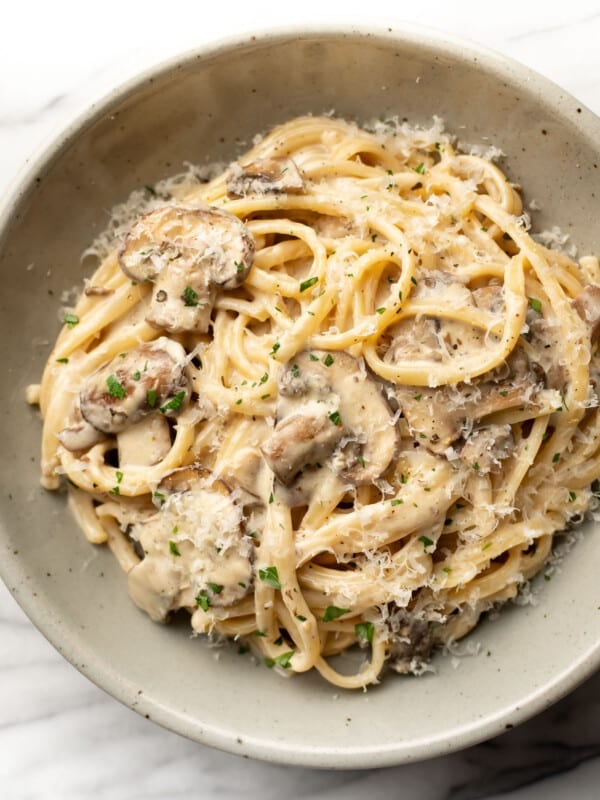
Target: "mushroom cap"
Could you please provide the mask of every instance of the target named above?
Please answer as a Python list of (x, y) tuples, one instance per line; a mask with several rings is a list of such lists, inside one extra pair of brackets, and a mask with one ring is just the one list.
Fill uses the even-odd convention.
[(207, 330), (217, 289), (234, 289), (243, 283), (252, 265), (254, 257), (254, 241), (244, 224), (232, 214), (210, 206), (191, 207), (172, 204), (160, 207), (141, 216), (132, 226), (119, 253), (119, 264), (126, 275), (139, 282), (155, 282), (155, 287), (146, 319), (150, 324), (174, 332), (193, 330), (203, 332)]
[(105, 434), (118, 433), (153, 411), (160, 411), (167, 416), (175, 416), (188, 404), (191, 393), (190, 381), (187, 373), (186, 354), (182, 346), (166, 337), (161, 337), (155, 341), (143, 344), (123, 354), (117, 356), (102, 366), (87, 378), (81, 390), (79, 400), (81, 415), (93, 428)]
[(315, 351), (299, 353), (278, 373), (279, 397), (277, 405), (278, 420), (273, 436), (262, 445), (263, 454), (278, 477), (288, 485), (305, 466), (329, 459), (329, 466), (345, 480), (354, 484), (365, 484), (373, 482), (386, 470), (393, 458), (397, 447), (398, 437), (392, 413), (377, 381), (367, 373), (362, 363), (345, 352)]
[(270, 157), (256, 160), (244, 166), (237, 163), (231, 165), (226, 181), (227, 194), (231, 197), (242, 197), (252, 194), (293, 193), (301, 193), (304, 189), (304, 182), (296, 164), (292, 159), (285, 157)]

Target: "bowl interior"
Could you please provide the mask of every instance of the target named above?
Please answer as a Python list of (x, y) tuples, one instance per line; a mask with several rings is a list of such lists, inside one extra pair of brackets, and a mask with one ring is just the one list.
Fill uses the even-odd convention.
[(5, 281), (0, 298), (0, 349), (5, 378), (1, 385), (5, 455), (0, 467), (3, 490), (0, 537), (0, 569), (10, 589), (40, 629), (74, 665), (119, 699), (182, 734), (232, 751), (290, 763), (337, 767), (381, 766), (449, 751), (492, 735), (556, 700), (600, 663), (597, 572), (600, 544), (590, 525), (557, 574), (539, 590), (537, 605), (506, 608), (497, 621), (486, 621), (469, 639), (481, 644), (481, 654), (454, 664), (451, 658), (436, 659), (437, 674), (416, 679), (391, 676), (367, 693), (341, 693), (311, 674), (285, 680), (237, 653), (237, 647), (215, 650), (190, 635), (183, 619), (166, 628), (153, 623), (128, 600), (125, 579), (109, 552), (86, 543), (69, 514), (64, 497), (41, 490), (38, 480), (40, 420), (23, 399), (26, 384), (37, 381), (59, 326), (60, 295), (85, 277), (79, 255), (106, 223), (108, 210), (135, 188), (182, 170), (182, 162), (228, 161), (251, 143), (253, 135), (298, 114), (330, 112), (360, 121), (395, 114), (423, 124), (438, 114), (463, 141), (498, 145), (507, 155), (502, 166), (512, 179), (524, 185), (526, 202), (534, 198), (543, 206), (533, 219), (539, 230), (554, 223), (570, 234), (582, 252), (600, 252), (595, 196), (600, 136), (598, 121), (548, 82), (496, 56), (415, 30), (354, 31), (350, 29), (267, 34), (218, 46), (156, 70), (97, 106), (36, 162), (7, 207), (0, 245), (0, 269)]

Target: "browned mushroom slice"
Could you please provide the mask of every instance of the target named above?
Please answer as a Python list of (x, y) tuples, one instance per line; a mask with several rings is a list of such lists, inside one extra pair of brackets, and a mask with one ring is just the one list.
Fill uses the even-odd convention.
[(158, 494), (164, 498), (161, 508), (150, 518), (133, 526), (131, 533), (145, 554), (143, 560), (130, 571), (128, 577), (131, 598), (156, 621), (163, 621), (171, 611), (182, 607), (195, 608), (225, 607), (236, 603), (250, 591), (253, 578), (253, 541), (245, 532), (242, 510), (225, 484), (205, 470), (190, 468), (175, 470), (158, 485)]
[(590, 284), (586, 286), (573, 301), (573, 305), (579, 316), (590, 326), (591, 332), (590, 334), (592, 342), (596, 342), (600, 334), (600, 286)]
[(414, 618), (407, 611), (399, 610), (392, 614), (390, 619), (391, 637), (390, 667), (395, 671), (401, 674), (419, 673), (423, 667), (431, 658), (436, 642), (431, 626), (426, 620)]
[(493, 413), (523, 405), (533, 405), (537, 394), (542, 387), (540, 376), (523, 351), (515, 350), (503, 367), (485, 375), (469, 384), (461, 383), (451, 386), (445, 386), (434, 389), (412, 386), (396, 386), (394, 392), (412, 433), (419, 442), (435, 453), (442, 454), (458, 439), (472, 423)]
[(442, 361), (442, 354), (440, 346), (440, 321), (430, 317), (415, 317), (417, 318), (403, 320), (391, 328), (390, 332), (393, 338), (383, 360), (389, 363), (397, 363), (401, 361), (409, 361), (415, 359), (427, 359), (437, 362)]
[(273, 434), (262, 447), (263, 456), (279, 480), (288, 485), (303, 468), (321, 461), (329, 457), (343, 435), (343, 427), (332, 421), (328, 407), (316, 404), (307, 404), (298, 411), (282, 419), (277, 425)]
[(397, 436), (391, 411), (381, 392), (380, 385), (364, 369), (357, 360), (342, 352), (313, 351), (299, 354), (278, 374), (279, 398), (277, 406), (277, 422), (273, 435), (260, 448), (275, 474), (287, 485), (306, 467), (325, 462), (345, 480), (357, 484), (371, 483), (385, 471), (393, 458), (397, 443)]
[(212, 207), (190, 207), (168, 205), (145, 214), (132, 225), (119, 254), (120, 265), (124, 272), (138, 282), (154, 282), (154, 288), (146, 320), (152, 325), (173, 332), (192, 331), (207, 332), (217, 290), (236, 288), (243, 283), (253, 262), (254, 254), (254, 242), (245, 225), (234, 215)]
[(243, 167), (237, 163), (231, 165), (226, 182), (227, 192), (230, 197), (242, 197), (253, 194), (292, 193), (301, 193), (304, 189), (304, 182), (294, 161), (289, 158), (282, 158), (274, 157), (270, 158), (259, 159)]
[(461, 461), (481, 474), (496, 473), (500, 471), (503, 461), (513, 453), (514, 445), (514, 439), (510, 425), (493, 424), (475, 430), (467, 439), (460, 453)]
[(85, 380), (79, 396), (79, 408), (83, 422), (76, 420), (72, 426), (60, 432), (59, 437), (66, 449), (82, 449), (88, 440), (99, 440), (98, 434), (117, 434), (139, 421), (148, 414), (159, 411), (168, 416), (176, 416), (188, 403), (191, 390), (186, 368), (186, 351), (176, 342), (163, 337), (117, 356), (94, 372)]

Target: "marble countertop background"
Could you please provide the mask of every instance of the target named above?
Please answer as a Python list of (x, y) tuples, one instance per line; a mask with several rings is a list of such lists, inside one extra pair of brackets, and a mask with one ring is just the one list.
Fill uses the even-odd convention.
[[(112, 800), (191, 797), (218, 798), (346, 800), (396, 798), (407, 800), (469, 800), (505, 798), (512, 800), (558, 800), (568, 796), (580, 800), (594, 800), (600, 796), (600, 673), (554, 707), (501, 737), (461, 752), (419, 764), (368, 772), (331, 772), (274, 766), (217, 752), (181, 738), (140, 717), (98, 689), (59, 656), (23, 614), (4, 586), (0, 584), (0, 796), (3, 800), (105, 798)], [(414, 6), (391, 0), (370, 0), (366, 18), (364, 3), (346, 0), (336, 13), (317, 0), (303, 0), (300, 10), (269, 2), (207, 4), (199, 0), (181, 0), (177, 3), (105, 0), (99, 5), (70, 0), (23, 0), (3, 5), (0, 56), (0, 192), (36, 148), (94, 99), (147, 65), (204, 42), (244, 30), (304, 21), (366, 20), (372, 23), (410, 21), (478, 41), (530, 66), (562, 86), (600, 115), (600, 0), (578, 0), (562, 4), (543, 4), (504, 0), (498, 7), (469, 0), (458, 3), (436, 0)]]

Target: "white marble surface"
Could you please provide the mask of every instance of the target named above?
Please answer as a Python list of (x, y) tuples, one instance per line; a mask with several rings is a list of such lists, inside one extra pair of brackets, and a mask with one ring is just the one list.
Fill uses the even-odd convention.
[[(549, 711), (497, 739), (460, 753), (424, 763), (373, 772), (324, 772), (272, 766), (213, 751), (183, 739), (137, 716), (91, 684), (53, 650), (0, 584), (0, 797), (5, 800), (49, 798), (204, 798), (329, 798), (402, 798), (406, 800), (466, 800), (507, 797), (517, 800), (559, 800), (568, 795), (578, 800), (600, 797), (600, 674)], [(197, 44), (238, 31), (291, 22), (364, 18), (365, 3), (348, 0), (324, 13), (322, 0), (303, 0), (298, 9), (267, 2), (210, 4), (197, 0), (173, 2), (104, 0), (100, 5), (63, 0), (22, 0), (3, 4), (0, 55), (0, 191), (36, 147), (93, 99), (149, 63)], [(580, 0), (555, 5), (506, 0), (499, 4), (437, 0), (410, 5), (393, 0), (369, 0), (370, 22), (406, 19), (479, 41), (527, 64), (561, 85), (600, 115), (600, 1)]]

